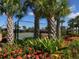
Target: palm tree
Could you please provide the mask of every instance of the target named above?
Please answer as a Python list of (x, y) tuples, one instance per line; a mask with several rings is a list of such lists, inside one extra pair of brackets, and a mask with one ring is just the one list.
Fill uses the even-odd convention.
[(19, 13), (21, 9), (20, 0), (1, 0), (1, 5), (2, 7), (1, 12), (2, 10), (3, 14), (4, 12), (7, 17), (7, 23), (8, 21), (7, 26), (7, 34), (8, 32), (7, 37), (8, 42), (12, 44), (14, 40), (14, 27), (13, 18), (11, 18), (15, 15), (13, 14)]
[(57, 11), (55, 19), (57, 20), (57, 24), (56, 29), (57, 30), (56, 33), (57, 38), (60, 38), (61, 37), (60, 30), (60, 26), (61, 28), (60, 24), (66, 21), (62, 20), (61, 19), (60, 21), (61, 17), (63, 17), (69, 14), (70, 13), (70, 9), (68, 7), (68, 1), (66, 0), (62, 0), (61, 3), (61, 5), (58, 11)]
[(47, 18), (48, 26), (47, 25), (48, 29), (48, 34), (49, 40), (51, 38), (55, 39), (56, 37), (56, 21), (54, 17), (55, 17), (55, 15), (57, 4), (56, 0), (50, 0), (52, 1), (47, 0), (43, 0), (42, 8), (43, 16), (45, 16)]
[(26, 26), (22, 26), (24, 31), (26, 31), (27, 27)]
[[(48, 20), (47, 19), (48, 23), (48, 32), (49, 36), (48, 34), (49, 38), (51, 38), (55, 39), (56, 37), (56, 22), (55, 17), (57, 16), (55, 16), (58, 12), (59, 14), (59, 11), (63, 8), (62, 4), (64, 2), (61, 0), (62, 1), (54, 0), (49, 1), (51, 0), (28, 0), (30, 1), (26, 0), (26, 2), (29, 2), (25, 4), (27, 5), (28, 4), (31, 8), (35, 16), (35, 20), (36, 18), (35, 23), (35, 34), (34, 32), (35, 36), (34, 34), (35, 37), (39, 36), (39, 18), (42, 16), (46, 17)], [(67, 10), (65, 9), (64, 9), (65, 12)], [(63, 1), (65, 2), (67, 1), (65, 0)], [(63, 4), (64, 5), (66, 3)], [(62, 14), (63, 14), (63, 13), (62, 12)], [(62, 10), (62, 11), (63, 11), (63, 10)]]
[[(43, 9), (44, 15), (47, 19), (48, 23), (48, 34), (49, 38), (51, 38), (55, 39), (56, 37), (56, 24), (57, 24), (56, 20), (57, 22), (56, 18), (59, 20), (60, 17), (65, 13), (67, 9), (66, 9), (64, 5), (66, 4), (67, 6), (66, 2), (67, 4), (67, 0), (61, 1), (63, 0), (57, 1), (59, 0), (50, 0), (52, 1), (48, 0), (44, 0)], [(63, 4), (63, 2), (64, 2), (64, 3)], [(64, 13), (63, 12), (64, 10)], [(62, 13), (61, 14), (61, 12), (62, 12)], [(59, 22), (60, 21), (58, 21), (58, 22)]]
[(68, 22), (68, 24), (71, 30), (72, 34), (78, 34), (79, 26), (79, 22), (78, 24), (79, 21), (78, 16), (74, 19), (70, 19)]
[(77, 30), (77, 34), (79, 34), (79, 17), (78, 15), (75, 19), (75, 21), (76, 25), (75, 25), (77, 29), (75, 30)]
[(70, 29), (70, 30), (72, 33), (70, 34), (74, 34), (74, 25), (75, 27), (74, 23), (75, 19), (71, 19), (68, 21), (68, 25)]
[(63, 27), (63, 23), (66, 21), (62, 19), (61, 21), (60, 19), (60, 33), (59, 31), (60, 34), (60, 38), (62, 36), (62, 32), (64, 25)]
[(39, 0), (25, 0), (24, 9), (26, 9), (23, 11), (26, 11), (27, 8), (28, 10), (28, 7), (31, 9), (34, 14), (35, 18), (34, 23), (34, 38), (39, 38), (40, 35), (39, 22), (42, 12), (41, 14), (41, 4), (39, 4), (43, 1)]
[(19, 10), (16, 15), (16, 19), (17, 17), (18, 19), (15, 23), (16, 27), (15, 25), (15, 39), (17, 39), (18, 41), (19, 37), (19, 27), (20, 29), (19, 23), (22, 18), (25, 14), (23, 13), (23, 9), (25, 8), (21, 7), (23, 8)]

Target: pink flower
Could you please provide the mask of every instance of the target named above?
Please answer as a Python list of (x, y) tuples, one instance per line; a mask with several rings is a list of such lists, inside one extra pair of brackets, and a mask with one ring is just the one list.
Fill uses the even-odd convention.
[(37, 55), (34, 57), (37, 59), (39, 59), (39, 56)]
[(27, 58), (30, 58), (32, 56), (29, 54), (28, 53)]

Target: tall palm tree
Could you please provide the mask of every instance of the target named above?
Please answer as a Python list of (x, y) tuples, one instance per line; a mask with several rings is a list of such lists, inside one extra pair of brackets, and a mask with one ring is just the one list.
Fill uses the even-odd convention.
[(4, 12), (7, 17), (7, 34), (8, 32), (7, 37), (8, 42), (12, 44), (14, 40), (14, 27), (13, 18), (11, 18), (15, 15), (13, 14), (19, 13), (21, 9), (20, 0), (1, 0), (2, 5), (1, 3), (2, 8), (1, 12), (2, 10), (3, 14)]
[(62, 36), (62, 32), (64, 25), (63, 27), (63, 23), (66, 21), (62, 19), (61, 21), (60, 19), (60, 29), (59, 27), (60, 33), (59, 31), (60, 34), (60, 38)]
[(20, 29), (19, 23), (23, 16), (25, 15), (23, 11), (23, 6), (22, 9), (19, 10), (16, 15), (16, 19), (17, 17), (18, 19), (15, 23), (16, 27), (15, 25), (15, 39), (17, 39), (18, 41), (19, 37), (19, 27)]
[[(49, 38), (51, 38), (55, 39), (56, 37), (56, 27), (57, 21), (56, 23), (56, 19), (57, 17), (59, 21), (60, 16), (64, 14), (65, 13), (67, 9), (63, 8), (66, 7), (64, 5), (66, 4), (67, 6), (66, 2), (67, 4), (67, 0), (61, 1), (63, 0), (50, 0), (52, 1), (48, 0), (44, 0), (43, 9), (44, 15), (48, 20), (47, 19), (48, 23), (48, 34)], [(64, 13), (62, 12), (65, 11)], [(63, 4), (63, 2), (64, 2), (64, 3)]]
[(68, 1), (66, 0), (62, 0), (61, 3), (61, 5), (59, 9), (56, 14), (56, 17), (55, 17), (57, 21), (56, 31), (57, 29), (56, 34), (57, 38), (60, 38), (61, 34), (60, 33), (60, 26), (61, 28), (60, 23), (62, 23), (64, 20), (61, 21), (61, 19), (60, 21), (61, 17), (63, 17), (69, 14), (70, 12), (70, 10), (68, 6)]
[(54, 17), (55, 17), (55, 13), (57, 8), (59, 8), (57, 6), (58, 2), (57, 4), (56, 0), (50, 0), (52, 1), (48, 0), (43, 0), (43, 5), (42, 3), (43, 7), (42, 5), (43, 15), (44, 16), (47, 18), (48, 26), (48, 34), (49, 40), (51, 38), (55, 39), (56, 37), (56, 21)]
[[(29, 9), (27, 8), (29, 7), (31, 9), (34, 14), (35, 19), (34, 22), (34, 38), (39, 38), (40, 34), (39, 23), (40, 18), (42, 14), (41, 11), (41, 4), (42, 0), (25, 0), (24, 9)], [(27, 10), (23, 10), (25, 11)]]
[[(28, 0), (30, 1), (26, 0), (28, 2), (28, 6), (29, 4), (31, 8), (32, 9), (35, 16), (35, 20), (36, 18), (35, 23), (35, 37), (39, 35), (39, 25), (38, 27), (39, 23), (39, 20), (36, 19), (38, 19), (42, 16), (46, 17), (48, 20), (47, 19), (48, 23), (48, 34), (49, 38), (51, 38), (55, 39), (56, 37), (56, 22), (55, 17), (57, 16), (54, 16), (58, 13), (56, 12), (60, 13), (58, 12), (63, 8), (62, 5), (63, 2), (62, 0), (58, 1), (59, 0), (50, 0), (52, 1), (48, 0)], [(64, 2), (66, 2), (66, 0), (64, 0)], [(66, 11), (66, 9), (63, 10)], [(26, 3), (26, 5), (27, 5), (27, 4)], [(62, 14), (63, 14), (63, 13), (62, 12)], [(65, 3), (64, 3), (64, 4), (65, 4)]]

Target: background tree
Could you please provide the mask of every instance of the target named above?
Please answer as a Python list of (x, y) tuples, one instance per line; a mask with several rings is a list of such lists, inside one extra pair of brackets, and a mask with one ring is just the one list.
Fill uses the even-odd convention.
[[(15, 29), (16, 30), (15, 33), (15, 39), (19, 39), (19, 30), (20, 32), (19, 27), (20, 29), (19, 23), (23, 16), (25, 15), (23, 11), (23, 7), (21, 7), (19, 11), (17, 11), (16, 15), (15, 15), (17, 19), (18, 17), (18, 20), (14, 23), (16, 24)], [(22, 1), (23, 0), (21, 0), (21, 1)], [(21, 3), (21, 5), (22, 5), (22, 4)]]
[(60, 30), (59, 34), (60, 32), (60, 38), (63, 34), (62, 35), (63, 31), (62, 33), (63, 29), (65, 30), (65, 26), (63, 25), (65, 21), (66, 20), (61, 19), (60, 22), (59, 26), (60, 24), (59, 30)]
[(79, 34), (79, 17), (78, 15), (75, 19), (75, 25), (77, 34)]
[(27, 29), (27, 27), (26, 26), (22, 26), (24, 31), (28, 30)]
[(74, 25), (75, 27), (74, 23), (75, 19), (70, 19), (68, 22), (69, 29), (71, 33), (69, 34), (74, 34)]
[(71, 19), (68, 21), (68, 26), (70, 27), (71, 33), (72, 34), (79, 34), (79, 16), (75, 17), (77, 18)]

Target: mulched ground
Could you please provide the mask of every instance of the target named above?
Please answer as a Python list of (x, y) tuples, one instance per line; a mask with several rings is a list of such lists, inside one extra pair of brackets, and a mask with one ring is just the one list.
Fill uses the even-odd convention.
[(69, 35), (63, 38), (65, 39), (63, 40), (68, 41), (79, 40), (79, 35)]

